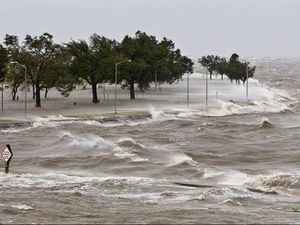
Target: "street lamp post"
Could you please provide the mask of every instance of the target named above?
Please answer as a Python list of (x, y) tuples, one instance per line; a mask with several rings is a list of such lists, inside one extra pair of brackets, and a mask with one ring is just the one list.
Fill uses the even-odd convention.
[(155, 69), (155, 91), (157, 95), (158, 93), (158, 68), (157, 67), (159, 63), (163, 61), (164, 60), (159, 60), (156, 62)]
[(21, 64), (20, 63), (16, 61), (12, 61), (11, 63), (10, 61), (10, 64), (17, 65), (23, 68), (24, 69), (25, 77), (25, 82), (24, 80), (25, 84), (25, 107), (24, 105), (25, 118), (27, 115), (27, 67), (25, 65)]
[(248, 84), (249, 76), (249, 62), (248, 62), (244, 60), (240, 60), (245, 63), (246, 67), (246, 96), (247, 102), (249, 99), (249, 82)]
[(155, 90), (156, 94), (158, 94), (158, 90), (157, 79), (157, 66), (155, 69)]
[(117, 88), (118, 72), (118, 65), (119, 65), (125, 62), (131, 62), (131, 60), (127, 60), (129, 59), (125, 60), (124, 60), (120, 62), (116, 63), (115, 64), (115, 114), (117, 114)]
[(3, 85), (4, 81), (2, 81), (1, 86), (2, 90), (1, 91), (1, 110), (3, 113), (4, 107), (4, 83)]
[(186, 66), (187, 66), (188, 71), (187, 76), (187, 107), (189, 107), (189, 74), (190, 76), (189, 72), (190, 68), (190, 64), (188, 63), (184, 63), (180, 61), (176, 61), (173, 63), (180, 63)]
[(206, 112), (208, 108), (208, 67), (212, 64), (206, 64), (208, 65), (204, 67), (205, 69), (205, 98)]
[(206, 112), (208, 108), (208, 68), (206, 68), (206, 82), (205, 80), (206, 88), (206, 99), (205, 104), (206, 102)]
[(249, 88), (248, 82), (249, 78), (249, 68), (248, 67), (249, 63), (246, 63), (246, 79), (247, 77), (246, 86), (246, 97), (248, 102), (249, 98), (249, 92), (248, 88)]

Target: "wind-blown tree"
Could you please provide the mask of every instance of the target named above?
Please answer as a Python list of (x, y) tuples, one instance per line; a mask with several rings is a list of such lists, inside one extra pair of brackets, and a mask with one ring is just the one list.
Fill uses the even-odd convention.
[(99, 101), (97, 94), (97, 84), (107, 80), (112, 76), (113, 72), (113, 62), (116, 57), (115, 48), (117, 44), (115, 40), (111, 40), (105, 37), (95, 34), (90, 37), (90, 44), (83, 40), (76, 41), (72, 41), (66, 44), (69, 51), (72, 56), (71, 67), (71, 72), (76, 79), (78, 80), (82, 79), (92, 86), (92, 91), (93, 103), (98, 103)]
[[(4, 39), (4, 44), (6, 48), (7, 54), (7, 62), (10, 61), (18, 61), (18, 62), (23, 64), (25, 63), (24, 58), (22, 52), (21, 46), (19, 45), (19, 41), (17, 36), (13, 35), (6, 35)], [(6, 78), (5, 80), (10, 83), (12, 94), (12, 101), (16, 100), (17, 93), (19, 89), (19, 88), (24, 81), (24, 70), (18, 66), (10, 65), (6, 71)]]
[(250, 65), (249, 67), (249, 62), (243, 62), (242, 65), (241, 70), (242, 70), (240, 74), (240, 77), (239, 77), (242, 82), (245, 83), (247, 80), (247, 73), (246, 71), (248, 66), (248, 79), (253, 77), (255, 73), (256, 69), (256, 66), (251, 67)]
[(127, 59), (133, 60), (131, 61), (133, 62), (122, 65), (119, 82), (123, 82), (130, 90), (130, 98), (135, 100), (135, 84), (141, 86), (145, 86), (154, 80), (154, 74), (156, 70), (159, 75), (157, 80), (161, 83), (165, 82), (172, 83), (182, 78), (182, 75), (189, 69), (181, 64), (174, 64), (174, 61), (181, 61), (186, 63), (190, 63), (190, 71), (192, 71), (192, 61), (188, 58), (182, 56), (179, 49), (175, 49), (175, 45), (172, 41), (165, 38), (160, 42), (154, 36), (148, 35), (145, 32), (137, 31), (134, 37), (126, 36), (118, 47), (119, 52)]
[[(166, 83), (171, 84), (178, 81), (182, 78), (183, 74), (187, 72), (193, 72), (193, 64), (192, 60), (185, 56), (182, 56), (180, 51), (179, 49), (175, 49), (175, 43), (173, 43), (173, 41), (168, 39), (164, 37), (161, 42), (158, 43), (157, 52), (159, 53), (155, 56), (156, 60), (155, 62), (158, 63), (155, 65), (158, 73), (158, 81), (161, 83)], [(180, 63), (174, 63), (175, 61), (179, 61), (186, 64), (189, 64), (189, 68), (186, 66)]]
[(241, 62), (239, 59), (239, 55), (235, 53), (233, 53), (227, 65), (226, 70), (227, 70), (226, 74), (228, 78), (232, 81), (235, 80), (237, 84), (238, 82), (239, 84), (241, 80), (244, 84), (247, 80), (247, 66), (248, 68), (248, 78), (253, 77), (256, 69), (256, 67), (250, 67), (248, 62)]
[(222, 81), (224, 79), (224, 75), (226, 75), (228, 62), (227, 62), (226, 58), (220, 58), (219, 62), (217, 63), (216, 70), (217, 74), (220, 74), (221, 76)]
[(12, 100), (15, 101), (17, 96), (17, 93), (21, 85), (24, 81), (24, 72), (23, 68), (22, 68), (15, 66), (11, 66), (6, 72), (6, 78), (5, 80), (10, 83), (12, 96)]
[(200, 59), (198, 59), (198, 62), (209, 71), (210, 77), (211, 80), (213, 72), (219, 71), (218, 70), (218, 66), (221, 61), (221, 57), (216, 55), (206, 55), (208, 56), (204, 56)]
[(157, 39), (153, 36), (149, 36), (145, 33), (138, 31), (134, 37), (125, 36), (121, 43), (118, 47), (119, 52), (124, 55), (125, 58), (132, 60), (132, 62), (124, 64), (123, 63), (120, 75), (120, 80), (117, 82), (123, 82), (124, 86), (127, 86), (130, 90), (130, 98), (135, 100), (135, 83), (140, 84), (142, 87), (145, 83), (149, 83), (153, 79), (150, 64), (154, 57), (153, 53), (157, 44)]
[(41, 91), (43, 87), (43, 83), (47, 82), (49, 74), (47, 73), (49, 72), (48, 67), (52, 64), (56, 57), (57, 53), (61, 47), (61, 46), (53, 42), (53, 36), (48, 33), (41, 34), (43, 35), (33, 37), (28, 34), (25, 38), (24, 45), (22, 46), (22, 50), (24, 55), (24, 59), (26, 63), (28, 70), (28, 74), (31, 81), (35, 87), (35, 93), (36, 107), (41, 107)]
[(47, 98), (48, 93), (50, 89), (55, 87), (62, 95), (67, 96), (69, 92), (73, 90), (76, 86), (77, 80), (72, 76), (71, 71), (70, 62), (71, 64), (71, 56), (68, 51), (66, 47), (61, 46), (57, 49), (56, 53), (53, 58), (49, 60), (49, 62), (45, 68), (45, 71), (44, 71), (46, 75), (43, 80), (41, 86), (41, 88), (45, 90), (45, 94), (44, 97)]
[(5, 78), (6, 71), (8, 59), (8, 53), (6, 49), (7, 48), (4, 48), (0, 43), (0, 82), (4, 82)]

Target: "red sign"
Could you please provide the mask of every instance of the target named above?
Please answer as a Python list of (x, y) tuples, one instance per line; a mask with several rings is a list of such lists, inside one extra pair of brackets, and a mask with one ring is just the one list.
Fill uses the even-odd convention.
[(2, 152), (1, 155), (5, 162), (8, 163), (9, 163), (13, 156), (13, 154), (11, 150), (10, 145), (6, 145), (6, 146)]

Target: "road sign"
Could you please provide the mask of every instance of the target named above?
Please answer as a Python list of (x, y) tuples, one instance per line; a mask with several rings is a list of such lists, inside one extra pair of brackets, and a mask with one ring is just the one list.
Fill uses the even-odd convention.
[(13, 156), (13, 154), (10, 148), (10, 145), (6, 145), (6, 146), (2, 152), (2, 155), (1, 153), (3, 160), (4, 158), (5, 163), (9, 163), (9, 162)]

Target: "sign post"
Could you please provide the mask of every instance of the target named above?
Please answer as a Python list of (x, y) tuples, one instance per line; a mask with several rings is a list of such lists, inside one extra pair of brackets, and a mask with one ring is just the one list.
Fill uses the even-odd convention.
[(11, 150), (10, 145), (6, 145), (6, 146), (2, 152), (1, 155), (3, 159), (5, 162), (5, 173), (9, 173), (9, 164), (13, 156), (13, 154)]

